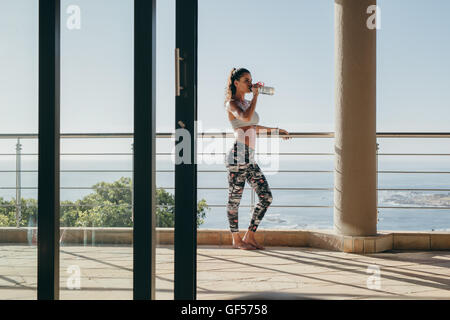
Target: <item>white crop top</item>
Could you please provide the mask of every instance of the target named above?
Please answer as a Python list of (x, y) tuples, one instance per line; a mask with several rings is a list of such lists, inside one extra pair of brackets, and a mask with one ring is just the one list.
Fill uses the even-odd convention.
[[(234, 130), (235, 129), (241, 127), (255, 125), (259, 123), (259, 116), (255, 110), (250, 121), (243, 121), (237, 118), (230, 120), (231, 124)], [(232, 99), (233, 100), (234, 100), (239, 107), (244, 111), (245, 111), (250, 107), (251, 103), (249, 100), (245, 100), (245, 98), (243, 103), (240, 101)], [(226, 103), (229, 104), (229, 103), (230, 102)]]

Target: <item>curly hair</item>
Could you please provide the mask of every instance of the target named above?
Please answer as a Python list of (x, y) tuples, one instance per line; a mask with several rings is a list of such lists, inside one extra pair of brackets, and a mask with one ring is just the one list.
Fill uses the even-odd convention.
[(233, 68), (230, 73), (228, 77), (227, 84), (225, 90), (225, 98), (224, 105), (234, 96), (236, 92), (236, 88), (233, 81), (237, 80), (239, 81), (243, 74), (248, 73), (250, 74), (250, 71), (244, 68), (238, 68), (240, 69)]

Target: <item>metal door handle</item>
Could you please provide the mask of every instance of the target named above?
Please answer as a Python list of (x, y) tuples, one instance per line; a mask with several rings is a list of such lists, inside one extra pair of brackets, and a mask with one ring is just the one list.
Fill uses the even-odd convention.
[(180, 58), (180, 53), (179, 48), (175, 48), (175, 92), (176, 90), (175, 94), (176, 96), (180, 96), (180, 91), (185, 88), (182, 88), (184, 87), (180, 86), (180, 61), (182, 61), (185, 59), (181, 57)]

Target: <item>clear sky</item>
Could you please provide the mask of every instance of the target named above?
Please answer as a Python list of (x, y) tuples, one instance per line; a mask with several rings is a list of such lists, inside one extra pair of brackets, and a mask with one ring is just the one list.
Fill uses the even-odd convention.
[[(275, 96), (259, 96), (258, 109), (262, 125), (282, 127), (289, 131), (334, 131), (334, 0), (226, 0), (199, 0), (199, 119), (203, 130), (232, 131), (222, 108), (226, 78), (232, 67), (247, 67), (255, 81), (261, 81), (276, 88)], [(133, 128), (133, 0), (62, 0), (61, 132), (131, 132)], [(377, 111), (377, 131), (449, 131), (450, 109), (450, 0), (378, 0), (381, 11), (381, 28), (378, 32)], [(38, 47), (38, 2), (34, 0), (0, 0), (0, 132), (5, 133), (37, 133)], [(157, 26), (157, 131), (169, 132), (174, 126), (174, 80), (175, 0), (159, 0), (158, 5)], [(81, 29), (69, 30), (66, 26), (67, 20), (72, 14), (65, 12), (70, 5), (78, 5), (81, 10)]]

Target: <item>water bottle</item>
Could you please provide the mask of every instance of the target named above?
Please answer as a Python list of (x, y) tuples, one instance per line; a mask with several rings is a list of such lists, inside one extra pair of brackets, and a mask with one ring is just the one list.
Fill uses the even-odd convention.
[(274, 95), (275, 88), (266, 86), (263, 86), (258, 88), (259, 93), (264, 94), (270, 95)]
[(275, 88), (266, 86), (265, 87), (263, 82), (261, 82), (256, 83), (262, 86), (260, 87), (258, 87), (258, 92), (262, 94), (273, 95), (274, 95)]

